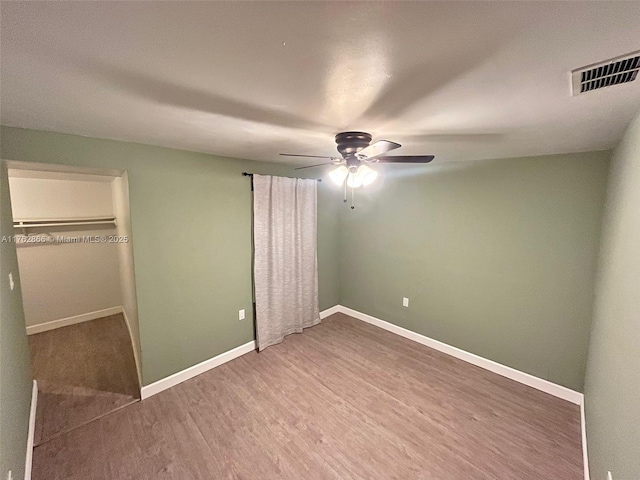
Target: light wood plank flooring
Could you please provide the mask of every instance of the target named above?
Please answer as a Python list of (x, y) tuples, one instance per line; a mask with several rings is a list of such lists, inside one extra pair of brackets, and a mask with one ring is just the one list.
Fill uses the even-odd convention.
[(582, 478), (582, 464), (579, 407), (338, 313), (301, 334), (288, 336), (283, 342), (260, 353), (252, 352), (148, 399), (125, 408), (35, 448), (33, 479), (263, 479), (439, 479), (570, 480)]
[(38, 384), (38, 398), (36, 418), (35, 445), (39, 445), (86, 423), (139, 400), (139, 390), (135, 362), (130, 338), (122, 314), (119, 314), (28, 336), (33, 375)]

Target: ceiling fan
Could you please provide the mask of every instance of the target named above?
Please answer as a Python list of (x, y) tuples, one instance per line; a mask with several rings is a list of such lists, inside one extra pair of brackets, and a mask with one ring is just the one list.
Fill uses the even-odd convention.
[(367, 165), (373, 163), (409, 163), (413, 164), (428, 163), (434, 159), (434, 155), (400, 156), (385, 156), (387, 152), (400, 148), (400, 144), (385, 140), (380, 140), (370, 145), (372, 138), (370, 133), (350, 131), (339, 133), (335, 136), (338, 151), (342, 158), (325, 156), (288, 154), (279, 154), (285, 156), (329, 159), (328, 162), (296, 168), (296, 170), (332, 164), (339, 167), (329, 173), (329, 177), (338, 185), (345, 185), (345, 195), (344, 202), (347, 202), (346, 195), (347, 186), (352, 189), (352, 204), (350, 208), (354, 209), (353, 201), (355, 189), (372, 183), (377, 177), (378, 173)]

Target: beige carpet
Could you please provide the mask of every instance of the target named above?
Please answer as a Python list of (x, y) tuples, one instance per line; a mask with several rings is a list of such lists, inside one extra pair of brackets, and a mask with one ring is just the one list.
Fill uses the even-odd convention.
[(38, 383), (38, 399), (36, 421), (35, 444), (38, 445), (134, 402), (140, 398), (134, 357), (128, 330), (121, 314), (28, 336), (33, 374)]

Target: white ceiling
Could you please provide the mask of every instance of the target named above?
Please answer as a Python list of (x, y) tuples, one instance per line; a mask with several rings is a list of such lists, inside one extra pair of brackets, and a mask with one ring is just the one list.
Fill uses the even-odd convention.
[(347, 130), (362, 130), (405, 145), (396, 154), (435, 154), (438, 161), (484, 159), (613, 148), (640, 105), (640, 80), (572, 98), (570, 88), (570, 70), (640, 49), (640, 2), (611, 2), (196, 2), (2, 2), (0, 122), (6, 125), (133, 141), (257, 160), (309, 163), (277, 156), (279, 152), (336, 155), (333, 134)]

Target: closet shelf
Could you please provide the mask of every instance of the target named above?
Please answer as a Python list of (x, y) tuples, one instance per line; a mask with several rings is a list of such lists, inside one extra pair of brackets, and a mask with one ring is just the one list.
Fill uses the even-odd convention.
[(113, 225), (117, 225), (116, 217), (98, 217), (94, 218), (70, 218), (62, 219), (58, 218), (18, 220), (13, 221), (14, 228), (35, 228), (46, 227), (69, 226), (80, 226), (103, 225), (111, 224)]

